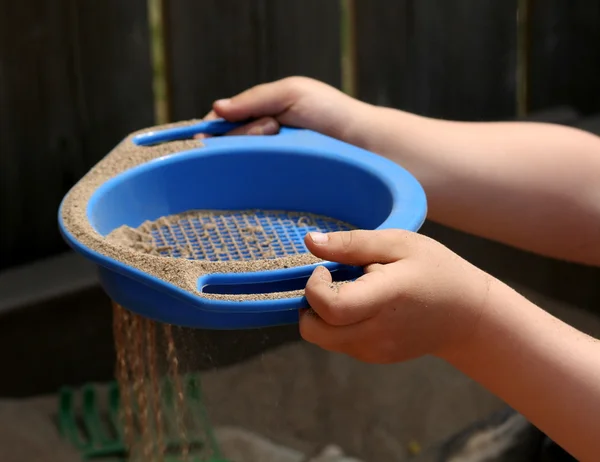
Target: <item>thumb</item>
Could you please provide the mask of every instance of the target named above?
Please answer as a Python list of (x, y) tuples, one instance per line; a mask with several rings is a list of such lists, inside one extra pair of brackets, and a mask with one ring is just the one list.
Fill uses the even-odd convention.
[(233, 122), (262, 117), (267, 116), (275, 117), (287, 111), (288, 108), (294, 104), (296, 97), (296, 93), (294, 85), (287, 80), (283, 79), (274, 82), (258, 85), (247, 90), (229, 99), (218, 100), (213, 105), (214, 112), (220, 117)]
[(401, 230), (353, 230), (351, 231), (334, 232), (326, 234), (315, 232), (308, 233), (305, 239), (305, 243), (310, 252), (317, 257), (329, 261), (356, 266), (365, 266), (376, 263), (385, 264), (394, 262), (406, 257), (409, 249), (408, 241), (412, 239), (412, 233)]

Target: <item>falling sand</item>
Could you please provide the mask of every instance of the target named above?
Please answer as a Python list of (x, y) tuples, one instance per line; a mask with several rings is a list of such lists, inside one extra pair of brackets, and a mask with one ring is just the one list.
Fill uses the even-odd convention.
[(219, 449), (214, 439), (204, 406), (198, 374), (191, 370), (188, 364), (181, 364), (180, 353), (186, 338), (177, 332), (177, 327), (153, 321), (130, 312), (117, 304), (113, 304), (113, 314), (114, 334), (117, 357), (116, 375), (120, 390), (121, 414), (124, 438), (130, 462), (164, 462), (168, 456), (183, 462), (195, 462), (220, 460)]

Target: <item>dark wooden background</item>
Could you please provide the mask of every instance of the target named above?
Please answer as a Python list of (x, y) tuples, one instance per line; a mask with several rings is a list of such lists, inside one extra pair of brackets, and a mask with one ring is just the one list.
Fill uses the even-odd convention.
[(54, 1), (26, 0), (21, 2), (1, 0), (0, 5), (0, 246), (0, 269), (28, 262), (66, 250), (57, 230), (57, 210), (61, 199), (73, 184), (127, 133), (153, 122), (152, 70), (149, 52), (149, 35), (145, 0)]
[[(349, 15), (338, 0), (180, 0), (164, 3), (164, 50), (166, 67), (158, 69), (166, 79), (166, 113), (171, 120), (204, 116), (213, 100), (233, 94), (255, 84), (294, 74), (312, 76), (338, 87), (351, 87), (360, 99), (431, 116), (467, 120), (513, 119), (526, 108), (534, 118), (537, 111), (563, 107), (542, 117), (595, 130), (600, 126), (596, 115), (600, 113), (600, 3), (586, 0), (559, 1), (475, 0), (355, 0)], [(61, 198), (79, 178), (129, 132), (155, 123), (157, 76), (151, 53), (152, 37), (146, 0), (55, 0), (0, 0), (0, 271), (67, 251), (57, 231), (57, 211)], [(498, 277), (516, 280), (552, 296), (592, 309), (600, 306), (599, 271), (548, 260), (428, 223), (423, 230)], [(343, 46), (342, 31), (354, 30), (350, 48)], [(520, 25), (517, 21), (517, 6), (530, 6)], [(342, 51), (352, 73), (342, 76)]]

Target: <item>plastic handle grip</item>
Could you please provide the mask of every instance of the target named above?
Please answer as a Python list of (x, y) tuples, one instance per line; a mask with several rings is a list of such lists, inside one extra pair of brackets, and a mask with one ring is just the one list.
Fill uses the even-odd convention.
[[(254, 273), (215, 273), (202, 276), (198, 281), (198, 288), (202, 293), (247, 295), (268, 294), (300, 290), (304, 289), (309, 278), (317, 265), (291, 268), (279, 270), (262, 271)], [(320, 265), (327, 267), (330, 271), (334, 281), (347, 281), (356, 279), (363, 275), (363, 268), (339, 264), (331, 262), (324, 262)]]
[(246, 124), (248, 122), (229, 122), (223, 119), (217, 119), (206, 121), (196, 124), (182, 127), (178, 127), (162, 130), (143, 133), (133, 137), (133, 141), (136, 145), (143, 146), (148, 146), (160, 143), (192, 138), (195, 134), (221, 135), (225, 134), (234, 129)]

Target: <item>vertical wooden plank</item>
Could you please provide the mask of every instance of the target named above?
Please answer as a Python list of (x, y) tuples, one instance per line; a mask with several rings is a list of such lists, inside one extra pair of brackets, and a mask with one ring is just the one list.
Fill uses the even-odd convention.
[(533, 1), (532, 12), (531, 31), (530, 105), (534, 110), (560, 105), (571, 105), (585, 114), (600, 112), (600, 26), (600, 3), (583, 0), (562, 1), (558, 0)]
[(517, 106), (516, 110), (518, 118), (523, 119), (529, 114), (529, 87), (530, 39), (531, 26), (530, 15), (530, 11), (533, 0), (517, 0), (517, 54), (516, 59), (517, 63), (516, 68), (516, 102)]
[(265, 78), (271, 80), (293, 75), (302, 75), (315, 78), (337, 87), (341, 87), (340, 6), (339, 1), (305, 0), (282, 1), (278, 0), (268, 0), (264, 2), (266, 24), (260, 26), (268, 30), (266, 48), (262, 58), (267, 70)]
[(288, 0), (284, 2), (273, 0), (249, 0), (242, 2), (222, 0), (182, 0), (165, 4), (166, 29), (168, 33), (167, 47), (172, 119), (177, 120), (203, 116), (210, 108), (214, 99), (230, 96), (257, 84), (292, 75), (303, 75), (317, 78), (337, 86), (340, 84), (339, 5), (337, 1), (325, 2), (318, 0)]
[(234, 8), (231, 2), (220, 0), (181, 0), (164, 4), (167, 54), (166, 61), (170, 100), (170, 113), (173, 120), (201, 117), (208, 111), (213, 100), (219, 98), (228, 96), (255, 83), (258, 79), (260, 52), (258, 42), (259, 38), (255, 26), (258, 20), (255, 1), (236, 2)]
[(413, 29), (413, 0), (397, 0), (393, 2), (386, 2), (382, 0), (355, 0), (354, 5), (355, 10), (356, 60), (356, 96), (360, 99), (379, 105), (414, 110), (410, 96), (414, 88), (411, 72), (411, 33)]
[(392, 3), (381, 0), (356, 0), (359, 98), (381, 105), (390, 106), (429, 116), (465, 120), (482, 120), (513, 116), (515, 112), (516, 30), (516, 0), (461, 0), (450, 2), (442, 0), (399, 0)]
[(21, 2), (0, 0), (0, 187), (0, 213), (2, 229), (0, 240), (0, 269), (56, 253), (65, 248), (57, 229), (57, 212), (60, 201), (69, 188), (98, 160), (127, 133), (153, 122), (152, 78), (147, 27), (146, 5), (144, 0), (91, 2), (26, 0)]
[(356, 54), (357, 50), (356, 37), (356, 15), (355, 0), (340, 0), (341, 56), (342, 86), (341, 90), (355, 98), (357, 94), (356, 85), (357, 72), (356, 71)]

